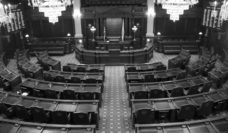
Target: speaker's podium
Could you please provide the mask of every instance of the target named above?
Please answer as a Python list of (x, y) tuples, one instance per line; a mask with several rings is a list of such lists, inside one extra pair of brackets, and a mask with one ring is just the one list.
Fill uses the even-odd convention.
[(77, 45), (75, 50), (76, 54), (76, 57), (81, 63), (86, 64), (104, 64), (109, 65), (124, 64), (141, 63), (145, 63), (149, 61), (152, 58), (153, 54), (153, 49), (152, 44), (147, 44), (147, 47), (140, 48), (138, 49), (134, 49), (134, 45), (135, 43), (139, 44), (137, 42), (130, 37), (129, 38), (125, 37), (123, 42), (120, 36), (109, 36), (105, 37), (99, 36), (101, 37), (96, 37), (96, 41), (93, 41), (94, 46), (95, 44), (96, 49), (86, 49), (81, 45)]
[(132, 40), (130, 39), (127, 40), (127, 39), (123, 41), (122, 42), (121, 37), (117, 36), (107, 36), (109, 37), (105, 38), (105, 42), (103, 37), (103, 40), (99, 39), (97, 39), (96, 44), (97, 46), (106, 50), (117, 49), (123, 50), (125, 46), (126, 47), (130, 47), (132, 44)]

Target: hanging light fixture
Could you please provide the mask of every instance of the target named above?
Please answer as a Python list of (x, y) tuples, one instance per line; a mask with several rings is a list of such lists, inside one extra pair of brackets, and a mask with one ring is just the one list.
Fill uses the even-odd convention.
[(38, 7), (39, 12), (44, 12), (44, 16), (47, 17), (48, 17), (49, 22), (54, 23), (58, 22), (58, 17), (62, 15), (62, 11), (65, 11), (67, 6), (72, 5), (72, 1), (70, 0), (35, 0), (37, 1), (33, 1), (33, 3), (30, 3), (28, 4), (34, 7)]
[(10, 23), (11, 21), (11, 5), (10, 4), (6, 5), (5, 5), (0, 2), (0, 25), (4, 25)]
[(228, 0), (224, 0), (222, 5), (221, 8), (219, 15), (219, 19), (223, 22), (223, 21), (227, 21), (228, 19)]
[(176, 21), (178, 21), (181, 14), (182, 15), (183, 15), (185, 10), (188, 10), (190, 6), (192, 6), (198, 3), (198, 0), (157, 0), (157, 4), (161, 4), (163, 9), (166, 9), (167, 10), (167, 14), (171, 15), (170, 16), (170, 19), (175, 22)]

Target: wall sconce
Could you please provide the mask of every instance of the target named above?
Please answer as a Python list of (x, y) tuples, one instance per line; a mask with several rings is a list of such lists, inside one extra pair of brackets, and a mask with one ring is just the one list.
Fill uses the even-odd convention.
[(161, 32), (157, 32), (157, 39), (160, 40)]
[(90, 29), (91, 33), (92, 31), (93, 37), (92, 41), (95, 41), (95, 34), (96, 28), (93, 26), (91, 26)]
[(201, 41), (203, 33), (201, 32), (198, 33), (199, 37), (200, 42)]
[(134, 25), (132, 28), (132, 30), (134, 34), (133, 42), (134, 41), (136, 41), (135, 35), (138, 29), (138, 27)]
[(71, 37), (71, 34), (69, 33), (67, 33), (67, 37)]

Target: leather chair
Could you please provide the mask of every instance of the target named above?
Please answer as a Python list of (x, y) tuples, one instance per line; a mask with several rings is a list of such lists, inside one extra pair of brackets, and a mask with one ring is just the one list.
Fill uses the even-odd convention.
[(138, 91), (133, 93), (133, 98), (136, 99), (148, 99), (149, 98), (148, 93), (147, 91)]
[(82, 67), (78, 67), (77, 70), (77, 72), (85, 72), (86, 70), (86, 68)]
[(85, 93), (79, 93), (79, 99), (82, 100), (94, 100), (95, 98), (95, 94), (93, 93), (87, 92), (83, 92)]
[(84, 83), (94, 83), (92, 84), (97, 83), (98, 83), (98, 80), (91, 78), (89, 78), (85, 80)]
[(37, 97), (41, 97), (39, 98), (43, 97), (41, 98), (45, 97), (45, 95), (43, 91), (36, 89), (32, 89), (32, 96)]
[(135, 112), (134, 112), (133, 116), (134, 120), (134, 124), (149, 124), (154, 123), (155, 119), (155, 112), (150, 109), (141, 109), (139, 110)]
[(58, 96), (58, 92), (55, 91), (50, 89), (46, 89), (44, 92), (46, 98), (56, 99), (60, 98)]
[(43, 75), (43, 79), (47, 81), (54, 81), (54, 78), (50, 75), (52, 74), (46, 73), (44, 71)]
[(65, 90), (60, 94), (62, 95), (62, 99), (66, 99), (73, 100), (77, 99), (76, 96), (75, 92), (72, 90)]
[(47, 123), (49, 121), (49, 117), (50, 117), (49, 113), (47, 112), (43, 109), (39, 107), (31, 107), (30, 109), (31, 115), (33, 122), (43, 123)]
[(21, 105), (14, 105), (12, 108), (16, 117), (24, 121), (29, 121), (31, 119), (29, 111), (23, 106)]
[(81, 79), (77, 77), (71, 77), (70, 83), (81, 83)]
[(206, 117), (211, 114), (212, 114), (213, 110), (213, 105), (214, 105), (213, 101), (207, 101), (201, 104), (201, 105), (197, 110), (197, 115), (201, 117)]
[(201, 91), (202, 92), (209, 92), (211, 87), (212, 87), (212, 82), (211, 82), (204, 84), (204, 85)]
[(67, 112), (61, 111), (55, 111), (51, 113), (51, 123), (58, 124), (68, 124), (69, 122), (69, 116)]
[(187, 94), (190, 95), (198, 94), (199, 92), (199, 87), (201, 86), (194, 86), (190, 88), (189, 89)]
[(170, 97), (175, 97), (184, 96), (184, 92), (183, 88), (179, 87), (172, 89), (170, 95)]
[(136, 72), (136, 70), (137, 72), (136, 67), (128, 67), (127, 71), (130, 72)]
[(12, 91), (12, 88), (9, 82), (7, 81), (6, 80), (3, 84), (3, 90), (6, 91)]
[(145, 82), (155, 82), (157, 80), (154, 79), (154, 75), (146, 75), (144, 76)]
[(181, 106), (180, 110), (178, 111), (177, 116), (178, 120), (182, 120), (180, 121), (185, 120), (190, 120), (194, 118), (195, 116), (196, 109), (195, 108), (193, 105), (183, 105), (185, 106)]
[(62, 76), (59, 75), (55, 77), (54, 81), (57, 82), (62, 82), (62, 83), (66, 82), (66, 79)]
[(72, 113), (71, 118), (71, 123), (77, 125), (87, 125), (91, 124), (91, 120), (92, 118), (91, 113), (84, 113), (82, 112), (78, 113), (74, 112), (76, 113)]
[(63, 71), (66, 72), (71, 72), (72, 71), (70, 66), (63, 66)]
[(162, 91), (164, 90), (157, 89), (153, 89), (149, 91), (149, 94), (150, 98), (166, 98), (167, 96), (166, 92)]

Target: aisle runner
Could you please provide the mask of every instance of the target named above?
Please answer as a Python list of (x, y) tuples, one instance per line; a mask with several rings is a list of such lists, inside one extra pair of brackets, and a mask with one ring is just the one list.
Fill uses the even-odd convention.
[(100, 110), (100, 121), (98, 133), (131, 133), (132, 131), (132, 125), (130, 122), (130, 109), (128, 103), (128, 96), (125, 85), (126, 85), (124, 78), (124, 67), (122, 66), (107, 66), (109, 67), (105, 67), (105, 79), (103, 97), (102, 107)]

